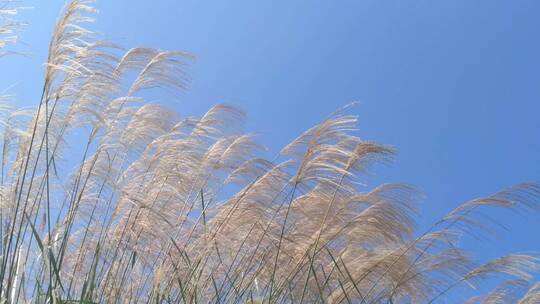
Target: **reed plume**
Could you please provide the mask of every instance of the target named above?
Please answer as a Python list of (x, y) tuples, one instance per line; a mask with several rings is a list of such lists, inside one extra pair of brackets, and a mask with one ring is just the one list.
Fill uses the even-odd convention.
[[(216, 105), (200, 117), (183, 118), (163, 104), (145, 102), (146, 96), (166, 90), (176, 95), (190, 87), (189, 67), (194, 57), (189, 52), (138, 48), (128, 50), (101, 39), (88, 26), (93, 20), (92, 0), (74, 0), (68, 3), (54, 29), (45, 68), (41, 99), (34, 110), (14, 110), (2, 102), (2, 154), (0, 196), (1, 261), (0, 266), (0, 297), (3, 303), (430, 303), (462, 299), (455, 289), (484, 290), (498, 280), (502, 283), (489, 292), (468, 299), (468, 303), (540, 303), (540, 287), (534, 280), (540, 261), (536, 254), (513, 254), (480, 264), (461, 247), (460, 236), (490, 232), (494, 224), (485, 214), (495, 207), (537, 212), (540, 206), (540, 185), (531, 182), (515, 185), (490, 196), (465, 202), (422, 233), (415, 229), (421, 195), (414, 187), (402, 184), (384, 184), (369, 190), (364, 179), (372, 164), (391, 161), (395, 152), (393, 148), (356, 137), (356, 119), (347, 105), (296, 138), (273, 159), (265, 159), (265, 148), (243, 130), (244, 112), (228, 105)], [(0, 52), (9, 53), (6, 49), (15, 39), (17, 22), (10, 19), (18, 11), (11, 0), (0, 3)]]

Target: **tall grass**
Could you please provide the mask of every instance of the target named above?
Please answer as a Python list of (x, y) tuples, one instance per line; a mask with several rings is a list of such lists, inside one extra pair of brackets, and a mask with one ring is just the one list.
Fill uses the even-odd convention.
[[(186, 70), (192, 59), (190, 53), (142, 48), (124, 50), (100, 39), (86, 27), (94, 11), (87, 0), (71, 0), (55, 26), (45, 70), (41, 99), (35, 110), (13, 110), (2, 104), (2, 142), (0, 227), (1, 231), (0, 292), (2, 303), (426, 303), (452, 301), (459, 297), (453, 290), (484, 290), (496, 281), (501, 283), (492, 291), (471, 299), (470, 303), (540, 303), (540, 286), (531, 282), (540, 265), (538, 255), (511, 254), (480, 265), (460, 247), (460, 236), (480, 233), (494, 224), (485, 215), (489, 209), (502, 207), (535, 212), (540, 205), (540, 185), (532, 183), (518, 184), (492, 195), (466, 202), (422, 233), (415, 230), (416, 205), (420, 195), (410, 186), (388, 183), (369, 190), (361, 182), (371, 164), (391, 160), (394, 149), (355, 137), (356, 117), (347, 114), (351, 108), (343, 107), (293, 141), (273, 161), (262, 158), (262, 147), (242, 131), (243, 112), (226, 105), (217, 105), (201, 117), (181, 119), (162, 105), (145, 102), (146, 93), (162, 89), (177, 92), (188, 88), (190, 80)], [(16, 23), (5, 18), (17, 12), (10, 0), (1, 5), (0, 50), (5, 50), (14, 39)], [(66, 175), (65, 168), (73, 163), (74, 171)]]

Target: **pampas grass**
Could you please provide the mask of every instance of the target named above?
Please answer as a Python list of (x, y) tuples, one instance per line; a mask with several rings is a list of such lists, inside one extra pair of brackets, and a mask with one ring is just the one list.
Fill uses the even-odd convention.
[[(361, 182), (370, 165), (392, 159), (394, 149), (355, 137), (356, 121), (347, 105), (288, 144), (275, 159), (262, 158), (264, 148), (251, 135), (242, 133), (243, 113), (234, 107), (218, 104), (201, 117), (180, 118), (165, 106), (144, 102), (145, 92), (165, 89), (174, 93), (187, 89), (191, 80), (186, 70), (194, 57), (186, 52), (136, 48), (125, 51), (112, 43), (101, 41), (88, 27), (94, 12), (90, 0), (71, 0), (56, 25), (51, 40), (40, 101), (35, 110), (13, 110), (2, 103), (2, 155), (0, 197), (1, 258), (0, 263), (0, 297), (3, 303), (428, 303), (451, 301), (455, 288), (470, 288), (473, 294), (494, 284), (493, 276), (501, 283), (493, 291), (470, 298), (469, 303), (540, 303), (540, 287), (532, 282), (540, 261), (535, 254), (513, 254), (480, 264), (460, 246), (460, 236), (482, 233), (493, 225), (485, 215), (492, 207), (536, 211), (540, 205), (540, 185), (532, 183), (517, 184), (492, 195), (464, 203), (422, 233), (415, 230), (419, 194), (412, 186), (388, 183), (369, 190)], [(0, 4), (0, 52), (8, 53), (9, 44), (15, 42), (17, 23), (10, 19), (18, 10), (10, 0)], [(75, 162), (75, 170), (65, 174), (66, 162)]]

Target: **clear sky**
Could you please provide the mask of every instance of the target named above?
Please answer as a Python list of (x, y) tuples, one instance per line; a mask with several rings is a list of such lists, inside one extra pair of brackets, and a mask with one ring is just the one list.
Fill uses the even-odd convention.
[[(100, 13), (95, 27), (108, 38), (126, 47), (143, 46), (191, 51), (198, 56), (191, 69), (193, 77), (193, 88), (181, 97), (176, 110), (183, 115), (201, 114), (214, 104), (224, 102), (238, 106), (248, 113), (248, 131), (260, 134), (260, 140), (275, 151), (340, 106), (352, 101), (362, 102), (354, 111), (360, 116), (361, 137), (395, 146), (400, 152), (390, 167), (377, 167), (373, 181), (402, 182), (413, 184), (425, 193), (420, 228), (438, 218), (465, 200), (493, 193), (503, 187), (525, 181), (540, 181), (540, 1), (455, 0), (449, 1), (385, 1), (377, 0), (325, 1), (277, 0), (269, 1), (121, 0), (102, 0), (95, 3)], [(38, 104), (46, 48), (52, 27), (64, 2), (59, 0), (27, 0), (26, 4), (35, 8), (21, 15), (30, 24), (22, 34), (25, 50), (31, 52), (31, 58), (1, 58), (0, 90), (16, 84), (9, 92), (17, 94), (19, 105)], [(487, 242), (477, 246), (484, 258), (514, 251), (540, 251), (540, 214), (519, 216), (495, 213), (511, 230), (496, 242)]]

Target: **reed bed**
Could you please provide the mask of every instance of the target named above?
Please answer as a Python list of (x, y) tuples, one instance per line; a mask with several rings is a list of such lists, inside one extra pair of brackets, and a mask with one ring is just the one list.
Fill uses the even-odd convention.
[[(540, 260), (536, 254), (512, 254), (479, 264), (472, 253), (462, 249), (461, 236), (483, 234), (496, 224), (487, 215), (491, 209), (510, 209), (536, 213), (540, 205), (540, 185), (533, 183), (518, 184), (486, 197), (466, 201), (423, 232), (414, 229), (420, 195), (411, 185), (385, 184), (369, 189), (363, 182), (371, 164), (391, 161), (395, 149), (356, 137), (356, 117), (346, 105), (284, 147), (276, 158), (264, 159), (264, 149), (241, 125), (246, 116), (236, 108), (220, 103), (200, 117), (182, 118), (164, 105), (145, 102), (145, 96), (165, 90), (175, 94), (189, 88), (188, 68), (194, 57), (187, 52), (139, 48), (126, 50), (102, 39), (88, 28), (95, 14), (90, 0), (69, 1), (56, 25), (51, 39), (40, 100), (36, 108), (16, 110), (4, 102), (0, 107), (2, 126), (2, 151), (0, 198), (0, 303), (433, 303), (465, 301), (455, 290), (477, 295), (466, 303), (540, 303), (540, 285), (534, 281)], [(0, 53), (6, 55), (16, 39), (19, 23), (11, 19), (18, 10), (14, 1), (0, 1)]]

